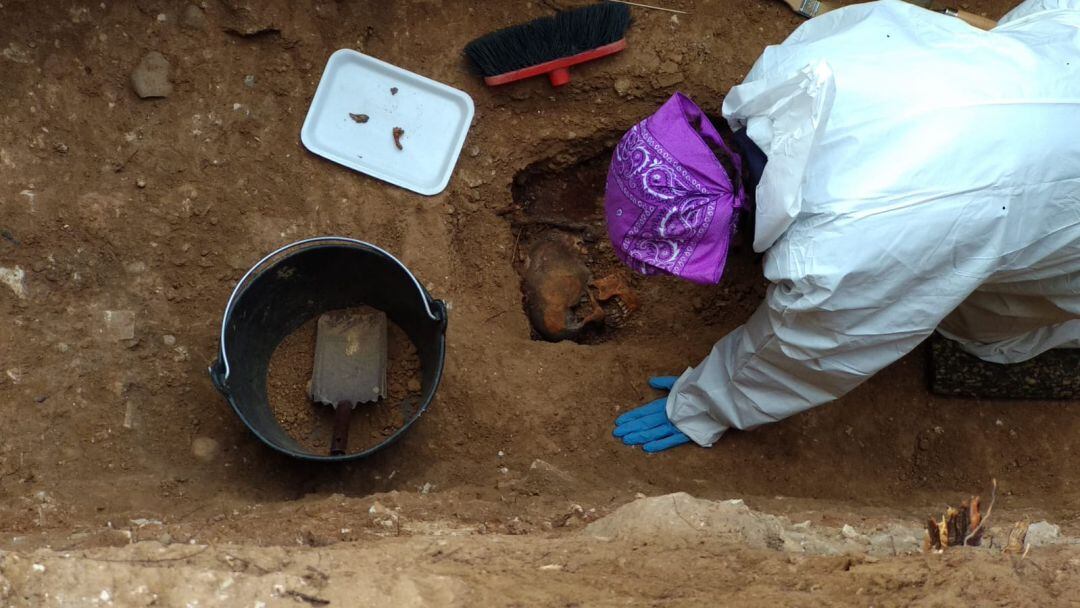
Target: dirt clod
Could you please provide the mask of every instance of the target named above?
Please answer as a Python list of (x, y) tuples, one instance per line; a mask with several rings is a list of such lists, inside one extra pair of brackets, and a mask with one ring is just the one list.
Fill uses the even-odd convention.
[(216, 457), (218, 450), (218, 442), (212, 438), (206, 437), (197, 437), (193, 440), (191, 449), (194, 456), (201, 461), (206, 462), (210, 462)]
[(401, 138), (405, 133), (404, 129), (398, 127), (394, 127), (392, 132), (394, 143), (398, 150), (402, 150)]
[(364, 114), (349, 113), (349, 117), (355, 122), (361, 124), (368, 122), (370, 116)]

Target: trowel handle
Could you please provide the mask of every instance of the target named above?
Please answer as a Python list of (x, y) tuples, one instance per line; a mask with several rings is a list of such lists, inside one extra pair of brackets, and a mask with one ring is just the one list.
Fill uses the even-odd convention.
[(345, 455), (348, 442), (349, 426), (353, 408), (352, 404), (347, 401), (341, 401), (335, 407), (335, 412), (333, 432), (330, 450), (330, 456)]

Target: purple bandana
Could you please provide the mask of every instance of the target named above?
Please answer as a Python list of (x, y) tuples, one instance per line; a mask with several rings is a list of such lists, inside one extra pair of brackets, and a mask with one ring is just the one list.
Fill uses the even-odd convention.
[(607, 178), (605, 197), (605, 211), (610, 239), (619, 258), (634, 270), (646, 275), (671, 274), (700, 284), (716, 284), (724, 268), (730, 238), (735, 228), (735, 211), (744, 205), (745, 193), (741, 187), (735, 188), (713, 150), (731, 158), (737, 172), (741, 171), (741, 159), (730, 150), (699, 107), (681, 93), (676, 93), (654, 114), (631, 128), (616, 147)]

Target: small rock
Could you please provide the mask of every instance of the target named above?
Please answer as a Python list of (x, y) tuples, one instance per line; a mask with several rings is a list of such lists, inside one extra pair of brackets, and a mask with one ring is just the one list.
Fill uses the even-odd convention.
[(170, 347), (176, 345), (176, 340), (175, 336), (166, 334), (162, 336), (162, 341), (164, 345)]
[(254, 88), (256, 82), (256, 78), (254, 74), (249, 74), (244, 77), (244, 85), (248, 88)]
[(147, 184), (146, 180), (142, 178), (138, 178), (136, 181), (136, 186), (141, 189), (141, 188), (145, 188)]
[(479, 147), (474, 145), (470, 147), (468, 152), (470, 157), (476, 157), (480, 154), (480, 150)]
[(99, 330), (106, 339), (113, 341), (132, 340), (135, 336), (134, 328), (135, 320), (135, 313), (132, 311), (118, 310), (106, 310), (103, 314), (103, 324)]
[(1031, 524), (1028, 529), (1026, 538), (1026, 542), (1032, 546), (1037, 546), (1050, 544), (1056, 541), (1061, 535), (1060, 526), (1045, 521), (1040, 521)]
[(8, 286), (18, 298), (22, 299), (26, 296), (24, 283), (25, 271), (18, 265), (13, 268), (0, 267), (0, 282)]
[(630, 89), (632, 84), (628, 78), (618, 78), (614, 83), (614, 87), (616, 91), (619, 95), (626, 95)]
[(429, 494), (434, 487), (430, 482), (425, 482), (420, 489), (420, 493), (424, 495)]
[(161, 98), (168, 97), (172, 91), (172, 85), (169, 79), (170, 65), (167, 59), (160, 53), (156, 51), (151, 51), (144, 56), (131, 75), (131, 83), (137, 95), (141, 98)]
[(209, 462), (213, 460), (217, 454), (218, 448), (218, 442), (212, 438), (204, 437), (197, 437), (192, 443), (192, 454), (198, 459), (204, 462)]
[(422, 387), (421, 382), (415, 378), (411, 378), (407, 384), (407, 390), (410, 392), (419, 392)]
[(859, 540), (864, 537), (852, 526), (846, 523), (842, 528), (841, 533), (845, 538), (853, 540)]
[(181, 18), (181, 26), (187, 29), (201, 31), (206, 30), (207, 24), (205, 13), (198, 7), (194, 5), (188, 5), (185, 9)]

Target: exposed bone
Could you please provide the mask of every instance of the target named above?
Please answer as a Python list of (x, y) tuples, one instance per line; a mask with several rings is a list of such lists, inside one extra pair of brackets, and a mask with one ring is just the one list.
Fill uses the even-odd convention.
[(603, 321), (605, 313), (588, 288), (592, 276), (577, 252), (578, 248), (572, 240), (564, 236), (552, 235), (534, 244), (530, 250), (524, 274), (526, 310), (532, 325), (543, 338), (550, 341), (559, 341), (576, 337), (586, 326)]
[(625, 325), (631, 314), (639, 308), (639, 299), (637, 295), (629, 286), (624, 275), (617, 272), (591, 282), (590, 286), (596, 291), (596, 300), (601, 302), (606, 313), (605, 324), (616, 328)]

